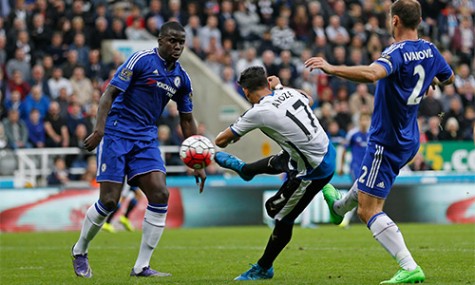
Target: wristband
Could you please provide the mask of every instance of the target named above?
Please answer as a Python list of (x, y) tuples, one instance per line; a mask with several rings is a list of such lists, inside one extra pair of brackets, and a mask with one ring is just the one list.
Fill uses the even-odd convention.
[(285, 87), (283, 85), (279, 83), (280, 84), (277, 84), (274, 88), (274, 90), (281, 90)]

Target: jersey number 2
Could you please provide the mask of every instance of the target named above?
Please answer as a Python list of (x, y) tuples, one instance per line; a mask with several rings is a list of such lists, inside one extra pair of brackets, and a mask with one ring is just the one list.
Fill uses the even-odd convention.
[(415, 105), (419, 104), (422, 99), (423, 96), (419, 96), (424, 83), (425, 75), (425, 71), (421, 64), (415, 66), (413, 75), (419, 75), (419, 78), (412, 92), (407, 101), (407, 105)]

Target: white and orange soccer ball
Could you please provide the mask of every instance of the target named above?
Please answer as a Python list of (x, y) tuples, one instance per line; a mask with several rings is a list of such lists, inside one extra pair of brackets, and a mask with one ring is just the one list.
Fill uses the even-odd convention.
[(207, 138), (203, 136), (199, 135), (193, 135), (184, 140), (180, 148), (180, 157), (185, 164), (189, 167), (195, 169), (202, 169), (208, 166), (212, 161), (214, 157), (215, 153), (215, 148), (212, 142)]

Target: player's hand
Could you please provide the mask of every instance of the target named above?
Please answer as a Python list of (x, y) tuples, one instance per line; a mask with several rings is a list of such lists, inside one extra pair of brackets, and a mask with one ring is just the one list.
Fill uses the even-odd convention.
[(104, 134), (103, 132), (100, 132), (96, 130), (94, 130), (93, 133), (88, 136), (84, 141), (84, 145), (87, 150), (90, 151), (94, 150), (99, 144), (101, 141)]
[(332, 72), (332, 65), (329, 64), (326, 60), (321, 57), (313, 57), (304, 62), (305, 67), (310, 68), (310, 71), (313, 71), (315, 69), (319, 69), (323, 71), (328, 74), (331, 74)]
[(206, 173), (204, 169), (195, 170), (197, 169), (194, 170), (194, 175), (196, 180), (196, 184), (198, 185), (200, 190), (199, 191), (201, 194), (203, 191), (205, 182), (207, 177), (206, 178)]
[(268, 77), (267, 78), (267, 82), (268, 80), (269, 87), (271, 90), (275, 90), (275, 87), (280, 84), (281, 85), (282, 85), (279, 78), (276, 76), (270, 76)]

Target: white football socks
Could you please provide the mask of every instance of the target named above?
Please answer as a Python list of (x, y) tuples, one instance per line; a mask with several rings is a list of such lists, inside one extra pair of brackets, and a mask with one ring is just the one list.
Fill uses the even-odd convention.
[(114, 210), (107, 210), (102, 203), (98, 200), (95, 204), (91, 205), (87, 211), (83, 224), (80, 235), (79, 239), (75, 245), (73, 249), (73, 255), (83, 254), (87, 253), (89, 244), (90, 242), (95, 236), (99, 231), (104, 223), (107, 217)]
[(167, 212), (168, 204), (149, 204), (145, 212), (143, 224), (143, 228), (142, 239), (139, 253), (138, 257), (134, 266), (134, 272), (138, 274), (138, 273), (142, 272), (143, 268), (149, 266), (150, 260), (154, 250), (158, 243), (161, 237), (164, 230)]
[(373, 237), (394, 257), (400, 266), (402, 268), (409, 271), (416, 269), (417, 265), (410, 253), (405, 244), (404, 239), (398, 227), (383, 211), (379, 213), (374, 215), (368, 222), (368, 227), (371, 231), (373, 233)]
[(333, 208), (336, 213), (341, 216), (343, 216), (348, 212), (350, 211), (358, 205), (358, 194), (357, 183), (356, 181), (344, 197), (334, 203)]

